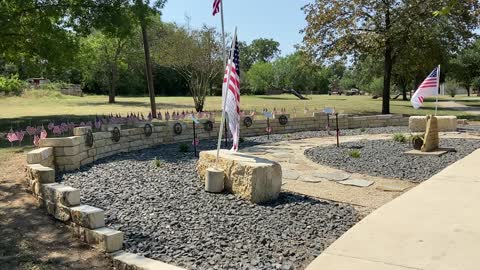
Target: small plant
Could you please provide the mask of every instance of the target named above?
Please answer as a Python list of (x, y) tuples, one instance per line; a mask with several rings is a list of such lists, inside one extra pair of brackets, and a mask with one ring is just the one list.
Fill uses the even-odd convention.
[(393, 140), (396, 142), (404, 143), (407, 142), (407, 138), (404, 134), (400, 133), (396, 133), (394, 134), (393, 135)]
[(366, 128), (361, 128), (360, 130), (362, 133), (366, 131)]
[(355, 149), (350, 151), (349, 152), (349, 156), (353, 158), (360, 158), (361, 156), (361, 152), (359, 150)]
[(152, 163), (153, 163), (153, 166), (157, 168), (161, 167), (162, 163), (161, 159), (160, 161), (156, 156), (155, 158)]
[(189, 146), (187, 144), (183, 143), (179, 145), (179, 152), (185, 153), (189, 151)]
[(242, 137), (240, 137), (239, 140), (239, 144), (241, 144), (245, 142), (245, 139)]

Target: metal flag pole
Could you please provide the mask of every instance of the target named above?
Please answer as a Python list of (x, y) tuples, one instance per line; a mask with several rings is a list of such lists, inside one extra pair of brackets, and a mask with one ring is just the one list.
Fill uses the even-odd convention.
[(220, 5), (221, 25), (222, 31), (223, 49), (223, 60), (224, 66), (226, 65), (227, 57), (226, 47), (226, 43), (224, 27), (224, 18), (223, 5), (223, 1), (221, 1)]
[[(227, 79), (225, 84), (223, 84), (222, 89), (222, 93), (224, 93), (222, 108), (222, 115), (220, 125), (218, 138), (217, 145), (217, 150), (216, 161), (218, 162), (219, 157), (219, 153), (221, 144), (222, 134), (224, 128), (225, 122), (225, 109), (228, 93), (228, 87), (230, 83), (231, 69), (229, 65), (229, 63), (227, 63), (228, 68), (227, 69)], [(232, 49), (230, 52), (228, 62), (230, 62), (233, 58), (233, 56), (234, 50), (232, 45)], [(234, 40), (233, 38), (232, 43), (233, 44), (235, 44), (237, 37), (237, 28), (235, 28)]]
[(438, 84), (436, 96), (435, 112), (435, 116), (437, 116), (438, 102), (439, 91), (440, 85), (440, 65), (438, 65), (438, 77), (437, 75), (438, 79)]

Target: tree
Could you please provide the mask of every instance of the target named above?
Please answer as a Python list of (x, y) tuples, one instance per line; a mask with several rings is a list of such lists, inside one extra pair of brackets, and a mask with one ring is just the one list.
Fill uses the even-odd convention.
[(86, 81), (93, 80), (94, 76), (101, 82), (104, 87), (108, 88), (109, 103), (115, 103), (116, 90), (117, 88), (119, 77), (119, 70), (126, 50), (126, 46), (132, 44), (127, 44), (128, 40), (124, 38), (109, 37), (97, 31), (87, 37), (82, 39), (81, 44), (81, 50), (79, 55), (81, 67)]
[(266, 90), (268, 90), (272, 88), (274, 84), (274, 68), (272, 64), (264, 62), (260, 62), (253, 65), (248, 72), (247, 76), (249, 85), (252, 89), (254, 94), (264, 94)]
[(280, 54), (279, 44), (280, 43), (272, 39), (267, 39), (262, 38), (253, 40), (249, 46), (244, 42), (239, 42), (239, 50), (241, 51), (240, 58), (240, 65), (243, 70), (248, 71), (253, 64), (260, 62), (269, 62), (271, 61)]
[(450, 60), (449, 74), (467, 90), (468, 96), (470, 96), (470, 89), (475, 79), (480, 76), (480, 39), (476, 39), (478, 40), (471, 46), (463, 50), (453, 58)]
[(410, 48), (405, 44), (414, 35), (430, 36), (431, 27), (435, 25), (441, 29), (439, 38), (447, 40), (454, 49), (473, 36), (472, 30), (479, 24), (479, 18), (475, 16), (478, 11), (479, 5), (478, 1), (460, 1), (452, 6), (447, 16), (436, 16), (432, 14), (442, 5), (447, 6), (447, 0), (402, 1), (384, 0), (380, 1), (368, 0), (317, 0), (313, 3), (306, 5), (303, 9), (306, 14), (307, 26), (304, 30), (304, 46), (314, 59), (334, 59), (339, 56), (344, 57), (350, 55), (357, 57), (362, 54), (376, 54), (382, 51), (383, 65), (383, 92), (382, 113), (386, 114), (390, 113), (390, 88), (393, 68), (395, 61), (402, 51)]
[(221, 78), (223, 57), (221, 49), (220, 35), (212, 28), (204, 26), (199, 30), (191, 30), (172, 24), (164, 24), (162, 32), (158, 34), (162, 36), (162, 42), (157, 44), (155, 56), (158, 62), (169, 66), (178, 72), (186, 81), (191, 94), (194, 100), (196, 111), (202, 111), (205, 103), (206, 97), (208, 93), (215, 81), (221, 82)]
[(147, 84), (150, 99), (151, 109), (151, 114), (155, 119), (157, 115), (156, 110), (155, 95), (153, 77), (151, 58), (150, 53), (150, 49), (147, 29), (150, 23), (152, 18), (159, 18), (157, 17), (160, 13), (160, 11), (164, 6), (166, 0), (155, 0), (153, 4), (150, 3), (150, 0), (135, 0), (133, 6), (132, 6), (134, 14), (136, 14), (138, 20), (140, 24), (141, 29), (145, 60), (145, 65)]

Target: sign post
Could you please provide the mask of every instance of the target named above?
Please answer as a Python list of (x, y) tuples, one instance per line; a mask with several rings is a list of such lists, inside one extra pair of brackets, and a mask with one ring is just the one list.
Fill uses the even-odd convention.
[(196, 124), (198, 124), (200, 123), (198, 119), (192, 114), (191, 115), (192, 122), (193, 128), (193, 144), (192, 142), (194, 149), (194, 156), (197, 157), (197, 150), (198, 140), (196, 134)]
[(269, 141), (269, 136), (271, 131), (269, 119), (273, 117), (273, 113), (271, 112), (266, 111), (265, 110), (264, 115), (267, 119), (267, 130), (266, 128), (267, 134), (267, 138)]

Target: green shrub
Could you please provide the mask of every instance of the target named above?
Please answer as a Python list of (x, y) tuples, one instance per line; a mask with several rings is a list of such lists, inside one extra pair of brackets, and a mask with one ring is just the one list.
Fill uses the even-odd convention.
[(360, 130), (362, 133), (366, 131), (366, 128), (361, 128)]
[(153, 163), (153, 166), (157, 168), (161, 167), (162, 163), (161, 159), (160, 161), (156, 156), (155, 158), (152, 163)]
[(393, 140), (397, 142), (403, 143), (407, 142), (407, 138), (404, 134), (400, 133), (396, 133), (394, 134), (393, 135)]
[(179, 145), (179, 152), (180, 152), (184, 153), (189, 151), (189, 146), (187, 144), (183, 143)]
[(349, 156), (353, 158), (360, 158), (361, 156), (361, 152), (359, 150), (355, 149), (350, 151), (349, 152)]
[(6, 77), (0, 76), (0, 92), (3, 92), (4, 94), (9, 96), (14, 95), (20, 95), (25, 87), (25, 82), (22, 81), (18, 79), (18, 75), (15, 75), (10, 77)]
[(245, 142), (245, 139), (242, 137), (240, 137), (239, 140), (239, 144), (241, 144)]

